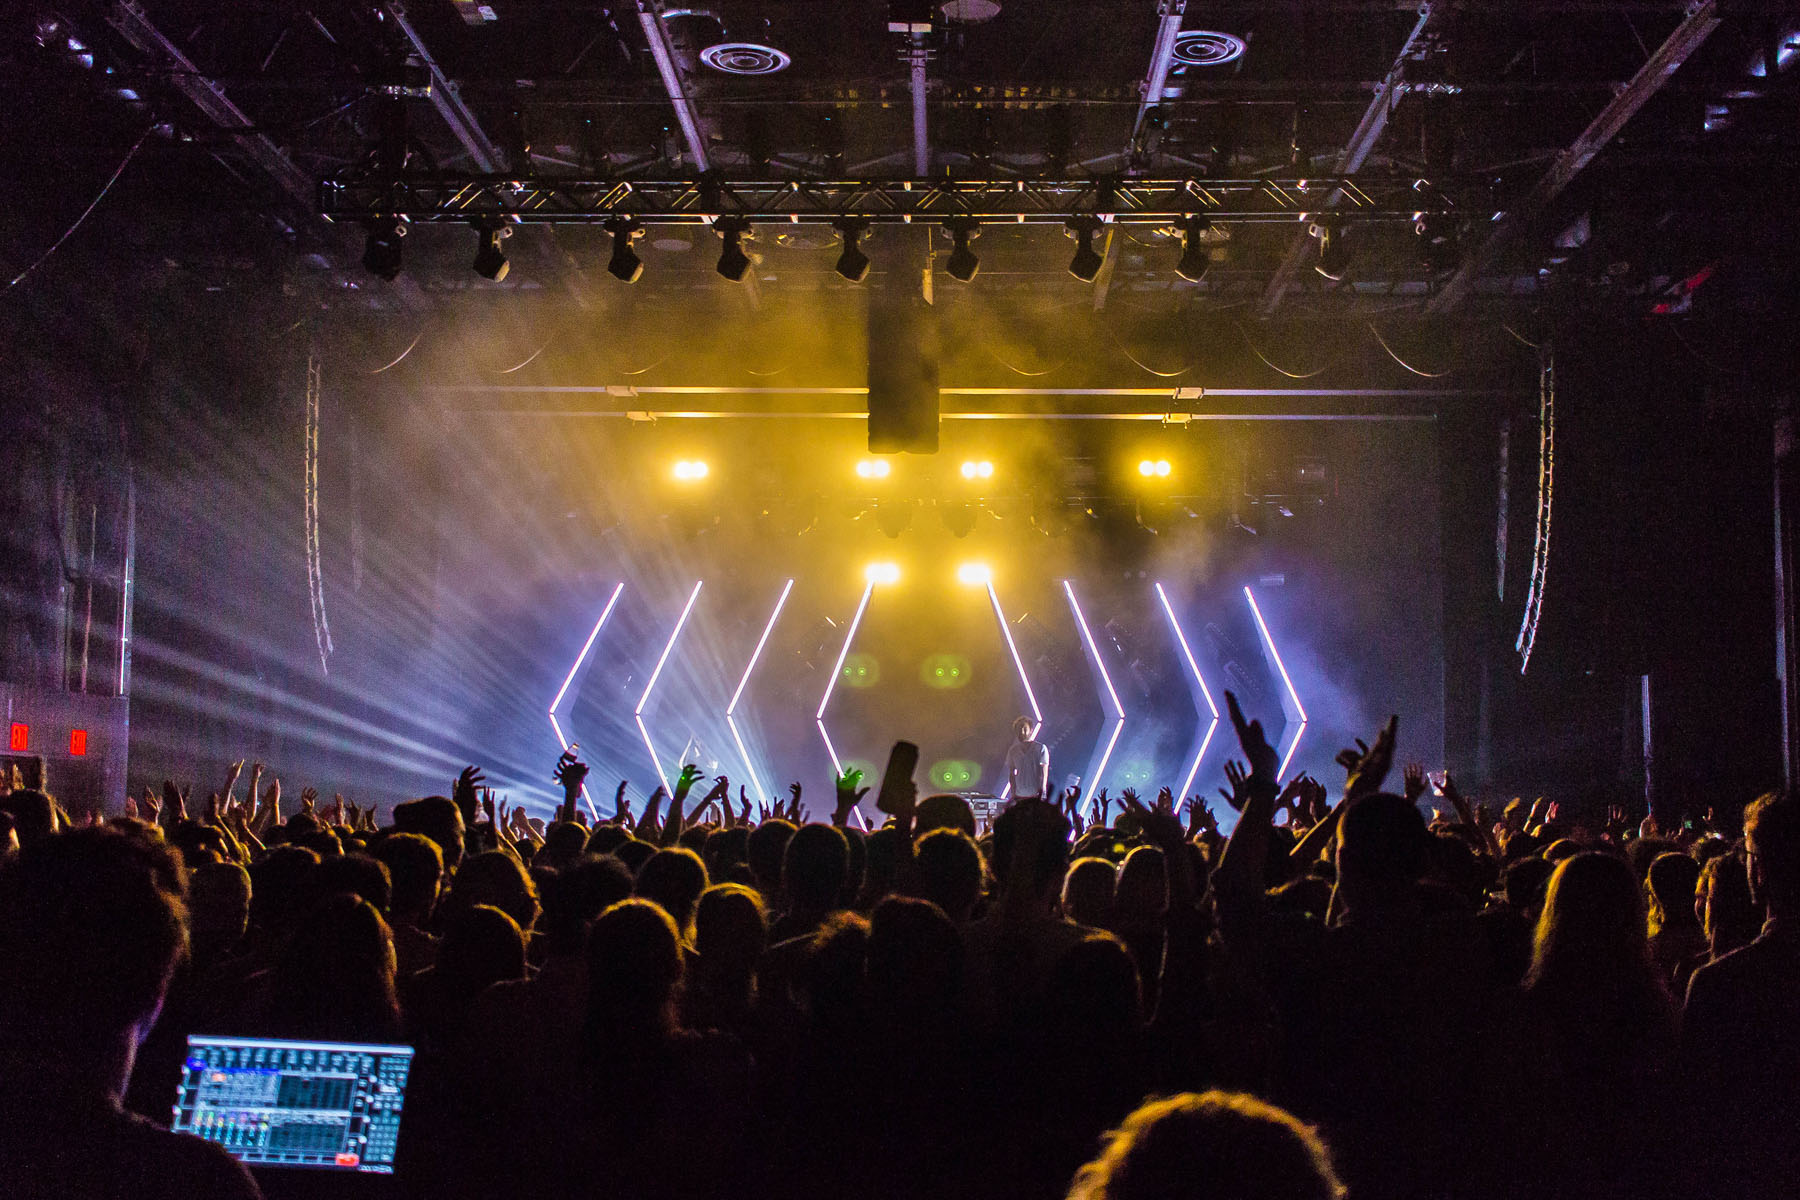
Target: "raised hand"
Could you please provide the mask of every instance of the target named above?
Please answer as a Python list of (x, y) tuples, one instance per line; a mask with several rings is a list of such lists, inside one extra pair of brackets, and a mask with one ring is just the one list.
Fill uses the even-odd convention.
[(478, 808), (479, 798), (478, 787), (485, 782), (485, 775), (478, 766), (468, 765), (459, 775), (453, 787), (452, 797), (461, 813), (465, 826), (473, 826)]
[(1410, 802), (1416, 802), (1425, 792), (1427, 787), (1426, 774), (1423, 764), (1416, 762), (1408, 762), (1403, 769), (1403, 796)]
[(739, 799), (741, 806), (741, 811), (739, 815), (739, 824), (748, 826), (750, 820), (751, 802), (747, 794), (747, 788), (741, 785)]
[(850, 768), (835, 778), (835, 788), (836, 804), (832, 819), (833, 824), (841, 827), (847, 824), (850, 814), (867, 794), (870, 789), (866, 786), (858, 787), (865, 775), (860, 769)]
[(676, 780), (673, 793), (673, 801), (677, 806), (684, 803), (694, 784), (702, 777), (703, 773), (697, 765), (691, 763), (684, 765)]
[(1081, 796), (1081, 788), (1077, 785), (1071, 785), (1061, 793), (1061, 806), (1067, 815), (1074, 819), (1079, 819), (1079, 803)]
[(316, 815), (316, 806), (318, 798), (318, 791), (310, 786), (303, 789), (301, 796), (301, 812), (310, 815)]
[(170, 780), (165, 780), (163, 786), (163, 801), (160, 815), (169, 822), (173, 823), (187, 820), (186, 794)]
[(629, 786), (628, 781), (621, 779), (618, 784), (615, 793), (615, 821), (622, 823), (630, 819), (630, 810), (626, 795)]
[(139, 819), (139, 807), (136, 799), (128, 795), (125, 800), (123, 815), (129, 819)]
[(1210, 807), (1201, 795), (1197, 794), (1188, 799), (1188, 815), (1189, 819), (1188, 832), (1190, 837), (1205, 835), (1216, 835), (1218, 831), (1217, 819)]
[(1108, 824), (1108, 812), (1111, 802), (1107, 789), (1102, 788), (1097, 791), (1093, 798), (1093, 826), (1102, 828)]
[[(798, 820), (799, 807), (802, 794), (802, 785), (796, 780), (789, 785), (789, 790), (791, 798), (787, 813), (790, 819)], [(777, 815), (779, 815), (779, 805)]]
[(234, 789), (244, 767), (244, 760), (240, 759), (232, 763), (228, 769), (226, 781), (221, 795), (223, 804), (228, 807), (232, 801)]
[[(1378, 792), (1392, 765), (1397, 735), (1398, 717), (1394, 714), (1378, 735), (1373, 747), (1365, 748), (1364, 753), (1350, 766), (1345, 793), (1347, 798)], [(1347, 749), (1339, 757), (1340, 762), (1350, 753)]]
[[(281, 788), (280, 781), (276, 778), (263, 793), (262, 802), (262, 810), (258, 813), (259, 820), (280, 821), (279, 805), (281, 796)], [(258, 773), (253, 773), (253, 779), (257, 778)]]
[(1159, 789), (1155, 807), (1157, 811), (1172, 814), (1175, 810), (1175, 800), (1171, 788), (1166, 786)]
[(560, 756), (552, 776), (564, 789), (564, 801), (556, 815), (558, 820), (572, 820), (577, 807), (576, 803), (589, 770), (588, 766), (575, 756), (575, 746), (571, 745)]
[(1250, 766), (1250, 773), (1245, 778), (1273, 791), (1278, 787), (1279, 757), (1274, 747), (1268, 742), (1260, 720), (1247, 720), (1234, 693), (1228, 689), (1225, 693), (1229, 715), (1243, 752)]
[(1250, 775), (1244, 766), (1235, 760), (1226, 760), (1223, 769), (1229, 788), (1220, 790), (1222, 796), (1233, 811), (1241, 812), (1250, 795), (1247, 785)]
[(499, 822), (496, 802), (493, 789), (485, 786), (481, 791), (481, 807), (489, 825), (498, 832), (502, 827)]

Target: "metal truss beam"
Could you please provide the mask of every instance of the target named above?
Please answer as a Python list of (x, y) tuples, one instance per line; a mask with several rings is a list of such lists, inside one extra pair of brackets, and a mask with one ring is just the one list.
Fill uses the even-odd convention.
[[(1418, 18), (1397, 55), (1388, 73), (1377, 87), (1361, 120), (1339, 157), (1336, 168), (1340, 175), (1354, 175), (1360, 170), (1384, 133), (1403, 88), (1406, 65), (1418, 51), (1436, 15), (1448, 6), (1441, 0), (1437, 5), (1423, 4)], [(1274, 313), (1305, 262), (1313, 240), (1304, 229), (1295, 239), (1264, 293), (1258, 310), (1265, 316)], [(1326, 199), (1326, 207), (1335, 208), (1339, 203), (1336, 193)]]
[(1583, 170), (1722, 23), (1717, 0), (1691, 4), (1683, 21), (1565, 151), (1525, 197), (1504, 213), (1487, 239), (1465, 260), (1424, 309), (1431, 316), (1453, 312), (1472, 291), (1479, 276), (1492, 269), (1509, 246)]
[(1354, 178), (1337, 176), (1279, 179), (1000, 180), (760, 181), (622, 181), (454, 176), (342, 177), (322, 182), (318, 204), (328, 218), (352, 220), (392, 214), (417, 222), (462, 221), (485, 217), (526, 223), (581, 224), (629, 215), (649, 224), (709, 224), (722, 215), (795, 223), (827, 223), (850, 216), (874, 223), (933, 222), (959, 216), (999, 223), (1060, 224), (1076, 216), (1096, 216), (1115, 224), (1165, 224), (1197, 213), (1218, 222), (1294, 223), (1323, 207), (1330, 195), (1342, 195), (1341, 210), (1361, 221), (1412, 221), (1422, 211), (1480, 215), (1487, 191), (1422, 185), (1410, 177)]
[(1173, 64), (1176, 41), (1181, 28), (1187, 0), (1158, 0), (1158, 32), (1146, 78), (1140, 85), (1140, 99), (1133, 125), (1128, 154), (1134, 154), (1142, 148), (1150, 111), (1162, 102), (1169, 72)]
[(663, 18), (663, 6), (659, 0), (639, 0), (636, 6), (640, 23), (666, 93), (674, 110), (692, 164), (697, 171), (706, 172), (711, 166), (700, 118), (686, 88)]
[(476, 169), (482, 172), (495, 172), (502, 169), (504, 156), (484, 131), (464, 101), (456, 84), (447, 77), (409, 19), (402, 3), (389, 3), (386, 9), (429, 73), (432, 84), (430, 100), (442, 119), (467, 152)]

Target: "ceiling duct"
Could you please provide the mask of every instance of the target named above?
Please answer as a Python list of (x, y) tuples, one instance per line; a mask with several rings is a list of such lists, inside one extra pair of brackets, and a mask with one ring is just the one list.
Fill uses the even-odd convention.
[(662, 17), (675, 50), (682, 58), (724, 74), (743, 76), (759, 76), (779, 73), (792, 64), (788, 53), (765, 42), (735, 38), (732, 31), (760, 27), (766, 38), (767, 20), (736, 20), (729, 28), (724, 16), (713, 8), (680, 7), (663, 10)]

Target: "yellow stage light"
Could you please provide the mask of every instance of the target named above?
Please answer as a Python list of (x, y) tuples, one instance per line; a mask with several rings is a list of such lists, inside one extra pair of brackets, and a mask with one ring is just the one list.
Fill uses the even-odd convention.
[(991, 568), (985, 563), (970, 562), (959, 565), (956, 572), (956, 577), (959, 583), (974, 586), (985, 585), (991, 582), (992, 578)]
[(1170, 476), (1172, 469), (1170, 462), (1164, 458), (1155, 460), (1145, 459), (1138, 462), (1138, 471), (1141, 476), (1148, 478)]
[(673, 478), (682, 481), (695, 481), (707, 477), (709, 470), (708, 464), (702, 460), (680, 460), (675, 463), (672, 470)]
[(865, 479), (878, 479), (887, 478), (891, 472), (891, 463), (884, 459), (865, 459), (858, 462), (855, 469), (858, 476)]
[(961, 472), (963, 477), (970, 480), (991, 478), (994, 473), (994, 466), (991, 461), (983, 460), (970, 460), (962, 463)]
[(872, 585), (889, 585), (897, 583), (900, 577), (900, 569), (898, 564), (890, 562), (876, 562), (868, 565), (865, 569), (865, 581)]

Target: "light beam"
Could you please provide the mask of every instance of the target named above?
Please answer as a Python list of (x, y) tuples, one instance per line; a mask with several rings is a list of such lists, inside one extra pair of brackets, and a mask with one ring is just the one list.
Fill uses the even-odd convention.
[(743, 760), (746, 771), (763, 804), (770, 804), (770, 798), (757, 773), (734, 718), (735, 711), (770, 636), (780, 616), (794, 584), (791, 578), (786, 581), (725, 712), (726, 723)]
[(1263, 640), (1283, 682), (1298, 717), (1298, 723), (1292, 740), (1278, 770), (1278, 776), (1284, 778), (1308, 722), (1308, 717), (1268, 628), (1251, 588), (1246, 584), (1244, 592)]
[(703, 581), (697, 580), (652, 672), (645, 689), (634, 711), (633, 716), (651, 758), (659, 779), (666, 791), (670, 785), (644, 720), (643, 715), (662, 671), (689, 617), (703, 585)]
[(875, 586), (875, 580), (872, 576), (866, 583), (854, 615), (847, 630), (844, 642), (827, 683), (825, 691), (815, 715), (815, 722), (833, 763), (835, 774), (842, 775), (843, 768), (827, 731), (823, 718), (848, 655), (855, 635), (867, 608)]
[(1184, 780), (1179, 799), (1189, 795), (1205, 754), (1220, 723), (1220, 712), (1201, 673), (1183, 629), (1162, 584), (1158, 582), (1154, 586), (1182, 654), (1200, 694), (1211, 711), (1211, 719)]
[(1125, 714), (1087, 622), (1075, 594), (1071, 582), (1064, 579), (1063, 589), (1084, 641), (1110, 701), (1115, 718), (1110, 736), (1086, 785), (1086, 794), (1091, 805), (1093, 797), (1099, 789), (1104, 770), (1120, 736), (1125, 719)]
[[(620, 598), (624, 586), (622, 580), (615, 587), (551, 704), (548, 711), (549, 719), (562, 751), (566, 751), (571, 747), (556, 717), (557, 711)], [(584, 782), (581, 793), (591, 817), (597, 821), (598, 816)]]

